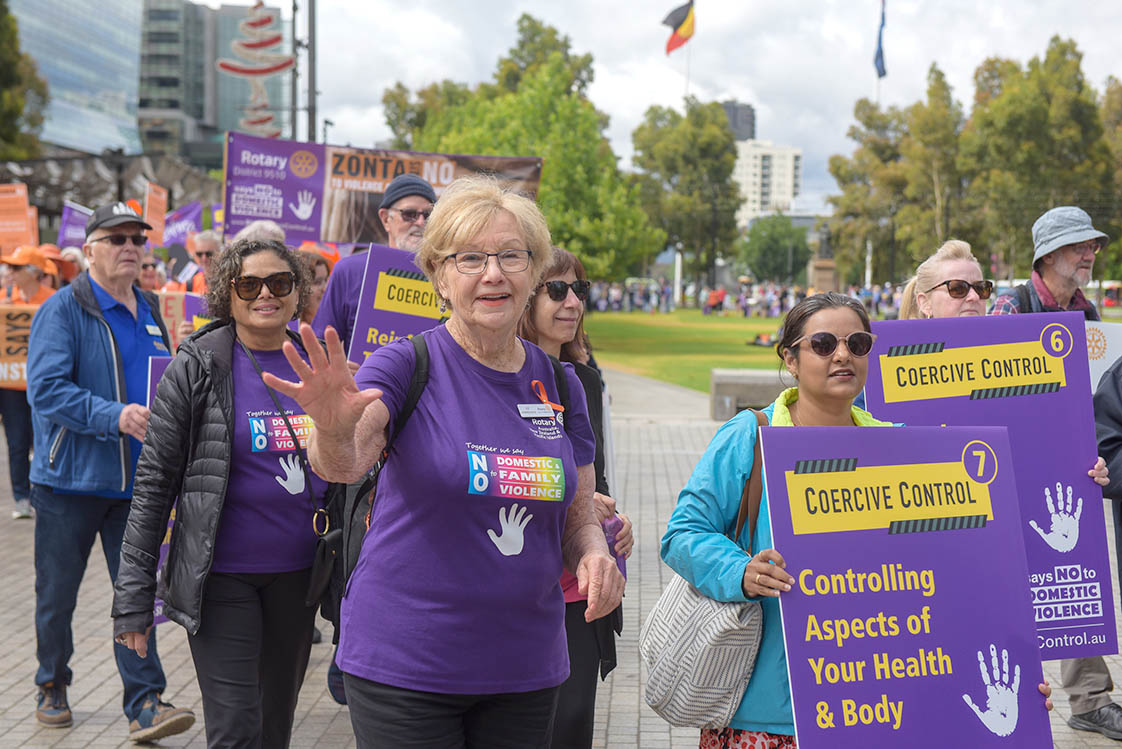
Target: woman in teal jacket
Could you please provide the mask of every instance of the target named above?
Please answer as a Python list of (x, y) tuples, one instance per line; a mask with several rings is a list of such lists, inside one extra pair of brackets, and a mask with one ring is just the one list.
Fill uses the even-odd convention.
[[(715, 436), (679, 497), (661, 544), (661, 556), (668, 565), (707, 596), (720, 601), (761, 600), (763, 612), (763, 637), (747, 690), (728, 728), (702, 730), (700, 749), (791, 749), (795, 748), (793, 714), (777, 597), (794, 583), (782, 555), (773, 548), (765, 487), (751, 546), (760, 551), (749, 560), (747, 530), (734, 542), (725, 535), (734, 527), (743, 488), (752, 468), (758, 421), (747, 410), (726, 423)], [(865, 385), (869, 354), (874, 340), (866, 310), (857, 300), (834, 292), (807, 297), (787, 314), (777, 352), (798, 384), (782, 393), (765, 411), (772, 426), (891, 426), (852, 404)], [(1047, 699), (1050, 690), (1045, 682), (1039, 688)]]

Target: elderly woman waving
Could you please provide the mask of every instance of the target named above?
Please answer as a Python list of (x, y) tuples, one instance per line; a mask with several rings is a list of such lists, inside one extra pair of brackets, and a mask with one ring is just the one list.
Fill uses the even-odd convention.
[[(359, 747), (547, 747), (558, 688), (568, 675), (564, 601), (559, 583), (562, 568), (571, 570), (588, 596), (588, 621), (609, 613), (619, 604), (624, 586), (592, 507), (594, 442), (581, 385), (569, 364), (562, 369), (570, 407), (560, 414), (562, 396), (552, 363), (545, 353), (515, 335), (531, 293), (552, 261), (551, 237), (536, 204), (486, 178), (460, 179), (445, 192), (431, 216), (416, 262), (432, 282), (450, 317), (447, 324), (424, 333), (429, 353), (429, 380), (413, 414), (396, 435), (380, 479), (369, 530), (342, 604), (339, 664), (344, 671), (349, 708)], [(301, 382), (292, 384), (269, 376), (269, 384), (297, 400), (315, 422), (308, 452), (315, 471), (331, 481), (354, 482), (378, 460), (408, 391), (417, 355), (408, 339), (379, 348), (352, 379), (336, 332), (326, 329), (327, 355), (314, 350), (311, 327), (302, 325), (311, 364), (305, 365), (293, 347), (284, 347)]]

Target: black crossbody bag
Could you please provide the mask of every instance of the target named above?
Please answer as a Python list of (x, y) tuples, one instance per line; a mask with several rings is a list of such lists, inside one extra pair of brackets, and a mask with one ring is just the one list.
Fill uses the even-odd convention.
[(331, 526), (328, 495), (322, 505), (316, 502), (312, 488), (310, 464), (286, 412), (275, 392), (264, 382), (262, 369), (251, 352), (240, 339), (237, 340), (253, 365), (266, 390), (284, 421), (290, 437), (300, 457), (302, 469), (305, 476), (305, 487), (312, 510), (312, 527), (317, 539), (313, 564), (311, 570), (308, 590), (305, 597), (305, 605), (309, 607), (319, 605), (330, 584), (337, 560), (342, 552), (344, 536), (342, 528)]

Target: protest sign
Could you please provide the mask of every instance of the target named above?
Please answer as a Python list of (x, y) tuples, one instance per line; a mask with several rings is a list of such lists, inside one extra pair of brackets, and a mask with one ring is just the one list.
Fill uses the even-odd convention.
[(29, 222), (29, 207), (27, 190), (25, 185), (20, 182), (10, 184), (0, 184), (0, 251), (8, 251), (23, 244), (31, 244), (32, 239), (31, 228)]
[(224, 231), (231, 236), (257, 218), (275, 221), (284, 229), (290, 246), (305, 241), (384, 243), (387, 237), (377, 212), (386, 186), (399, 174), (414, 173), (431, 183), (438, 197), (456, 177), (484, 172), (528, 194), (536, 196), (543, 160), (536, 157), (467, 156), (344, 147), (256, 137), (239, 133), (227, 133), (224, 181)]
[(211, 209), (211, 229), (217, 232), (221, 235), (223, 231), (224, 218), (223, 205), (219, 203), (220, 204), (212, 204)]
[(153, 227), (148, 234), (150, 246), (163, 246), (165, 222), (168, 202), (168, 194), (166, 189), (152, 182), (148, 182), (147, 187), (144, 208), (144, 220)]
[(1109, 564), (1106, 528), (1103, 521), (1101, 489), (1087, 474), (1098, 456), (1089, 382), (1083, 314), (1066, 312), (872, 323), (878, 338), (870, 359), (866, 393), (867, 408), (875, 417), (911, 425), (1007, 425), (1021, 501), (1022, 524), (1041, 658), (1050, 659), (1118, 653), (1114, 619), (1113, 581)]
[(195, 317), (205, 317), (206, 313), (204, 298), (200, 295), (187, 292), (162, 292), (158, 294), (160, 301), (160, 311), (172, 342), (172, 352), (176, 350), (181, 340), (178, 333), (179, 324), (184, 321), (190, 321), (194, 323)]
[(442, 317), (437, 296), (432, 284), (416, 267), (414, 253), (373, 244), (369, 249), (352, 336), (348, 350), (350, 360), (360, 363), (376, 349), (400, 338), (405, 338), (434, 327)]
[(35, 206), (29, 206), (27, 210), (27, 216), (29, 231), (29, 244), (37, 246), (40, 244), (39, 231), (39, 223), (38, 208)]
[(26, 390), (26, 367), (30, 329), (38, 305), (1, 305), (0, 310), (0, 340), (2, 344), (0, 351), (0, 389)]
[(1095, 321), (1087, 321), (1085, 325), (1091, 389), (1093, 394), (1102, 376), (1122, 355), (1122, 323), (1115, 323)]
[(853, 749), (886, 746), (940, 749), (945, 746), (1043, 748), (1052, 746), (1047, 712), (1037, 686), (1043, 679), (1028, 588), (1015, 474), (1005, 429), (997, 427), (837, 428), (764, 428), (762, 446), (772, 538), (796, 583), (779, 597), (799, 749)]
[[(148, 377), (148, 394), (147, 407), (151, 408), (159, 381), (169, 365), (173, 358), (169, 356), (153, 356), (149, 358)], [(157, 579), (162, 573), (162, 569), (167, 560), (172, 526), (175, 518), (175, 508), (173, 507), (169, 520), (165, 536), (160, 546), (157, 569)], [(169, 620), (163, 614), (164, 602), (157, 596), (154, 606), (154, 624), (160, 624)]]
[(202, 231), (202, 202), (195, 201), (184, 205), (167, 215), (164, 225), (162, 245), (166, 246), (175, 244), (186, 245), (189, 235), (197, 234)]
[(91, 210), (77, 203), (66, 200), (63, 205), (59, 228), (57, 245), (61, 248), (70, 246), (82, 247), (85, 241), (85, 228), (88, 218), (93, 214)]

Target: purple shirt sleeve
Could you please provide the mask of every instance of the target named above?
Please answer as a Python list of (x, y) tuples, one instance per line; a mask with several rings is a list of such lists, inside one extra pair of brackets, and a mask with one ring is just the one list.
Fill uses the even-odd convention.
[(355, 377), (356, 383), (360, 390), (375, 388), (382, 390), (382, 402), (386, 406), (390, 416), (388, 427), (392, 434), (395, 419), (405, 401), (415, 367), (416, 355), (412, 344), (407, 337), (392, 342), (375, 350), (361, 365)]
[(345, 351), (349, 350), (361, 287), (367, 261), (367, 252), (342, 258), (334, 267), (312, 325), (317, 337), (323, 339), (327, 325), (334, 327), (339, 334)]
[(585, 392), (572, 364), (564, 363), (563, 367), (568, 381), (570, 413), (565, 413), (565, 430), (571, 442), (575, 461), (578, 467), (594, 463), (596, 442), (589, 419)]

